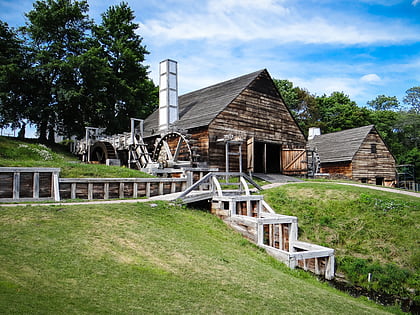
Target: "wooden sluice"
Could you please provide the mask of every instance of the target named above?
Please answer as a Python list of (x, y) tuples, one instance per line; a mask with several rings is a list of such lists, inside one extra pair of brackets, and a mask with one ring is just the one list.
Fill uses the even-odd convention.
[[(293, 269), (298, 267), (324, 277), (329, 280), (333, 279), (335, 275), (335, 268), (334, 249), (304, 242), (298, 240), (298, 217), (278, 214), (265, 202), (262, 195), (252, 194), (248, 184), (249, 182), (258, 189), (261, 188), (246, 175), (242, 173), (209, 173), (177, 197), (188, 203), (188, 195), (194, 192), (198, 193), (200, 185), (207, 184), (212, 195), (200, 193), (203, 198), (211, 198), (211, 213), (216, 215), (246, 238), (265, 250), (272, 256)], [(233, 175), (240, 178), (235, 182), (218, 181), (218, 178), (225, 178)], [(228, 189), (236, 185), (236, 190)]]

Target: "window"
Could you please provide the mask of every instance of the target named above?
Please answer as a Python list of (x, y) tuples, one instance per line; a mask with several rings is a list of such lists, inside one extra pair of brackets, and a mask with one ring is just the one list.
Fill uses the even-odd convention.
[(377, 151), (376, 144), (371, 144), (371, 153), (377, 153)]

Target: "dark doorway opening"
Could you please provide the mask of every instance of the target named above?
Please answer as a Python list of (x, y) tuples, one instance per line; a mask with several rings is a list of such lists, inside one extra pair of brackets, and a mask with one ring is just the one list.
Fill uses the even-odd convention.
[(377, 177), (376, 180), (376, 185), (378, 185), (382, 186), (384, 181), (384, 178), (382, 177)]
[(281, 146), (277, 144), (264, 143), (260, 142), (255, 142), (254, 147), (254, 173), (280, 173), (281, 169), (280, 165), (281, 165), (280, 159), (281, 155)]

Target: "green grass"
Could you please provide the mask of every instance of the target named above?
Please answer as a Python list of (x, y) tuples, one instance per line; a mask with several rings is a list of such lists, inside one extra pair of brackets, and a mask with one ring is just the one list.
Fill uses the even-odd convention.
[(363, 299), (355, 299), (333, 289), (302, 271), (292, 271), (272, 258), (231, 230), (217, 218), (209, 214), (163, 203), (139, 203), (137, 204), (65, 206), (0, 208), (0, 308), (2, 313), (9, 314), (214, 314), (384, 314), (390, 311)]
[(71, 155), (64, 146), (56, 145), (52, 147), (48, 147), (44, 145), (36, 143), (30, 140), (23, 141), (6, 137), (0, 137), (0, 167), (12, 166), (19, 167), (48, 167), (61, 168), (60, 177), (67, 178), (85, 178), (89, 177), (98, 178), (134, 178), (153, 177), (145, 173), (135, 170), (122, 167), (81, 163), (75, 156)]
[[(352, 282), (367, 288), (404, 296), (410, 296), (419, 302), (420, 280), (419, 268), (420, 264), (420, 198), (356, 187), (352, 187), (329, 183), (305, 183), (301, 184), (291, 184), (268, 190), (264, 192), (267, 201), (278, 213), (297, 216), (299, 220), (299, 239), (327, 246), (335, 249), (339, 273), (344, 273)], [(367, 278), (368, 273), (372, 274), (372, 282), (368, 283)], [(410, 289), (418, 291), (413, 293)]]

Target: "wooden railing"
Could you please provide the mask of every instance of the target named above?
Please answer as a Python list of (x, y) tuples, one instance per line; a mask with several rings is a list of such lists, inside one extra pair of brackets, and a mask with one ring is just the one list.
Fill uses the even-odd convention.
[(60, 186), (60, 195), (62, 199), (116, 199), (150, 197), (173, 193), (180, 192), (186, 189), (187, 182), (187, 178), (63, 178), (59, 180)]
[(53, 200), (58, 201), (60, 200), (59, 189), (59, 168), (41, 168), (19, 167), (0, 167), (0, 201), (10, 202), (11, 201), (30, 201)]

